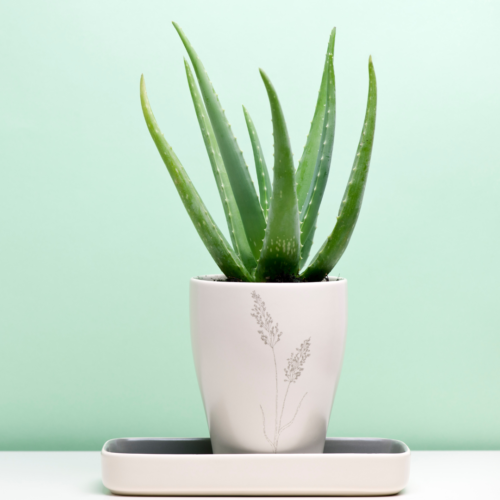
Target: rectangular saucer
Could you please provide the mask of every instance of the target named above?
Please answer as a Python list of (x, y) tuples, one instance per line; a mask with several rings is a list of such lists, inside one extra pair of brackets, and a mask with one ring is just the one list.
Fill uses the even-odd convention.
[(406, 444), (398, 440), (375, 438), (327, 438), (323, 454), (213, 454), (209, 438), (122, 438), (107, 441), (102, 450), (102, 477), (104, 485), (113, 493), (125, 495), (206, 496), (360, 496), (388, 495), (400, 492), (408, 483), (410, 467), (410, 451)]

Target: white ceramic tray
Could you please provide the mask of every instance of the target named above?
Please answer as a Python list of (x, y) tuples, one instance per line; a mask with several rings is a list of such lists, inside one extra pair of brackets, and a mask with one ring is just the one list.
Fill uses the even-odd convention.
[(128, 438), (106, 441), (102, 451), (102, 476), (104, 485), (115, 494), (156, 495), (190, 495), (194, 496), (219, 495), (276, 496), (385, 495), (399, 493), (408, 483), (410, 465), (410, 451), (404, 442), (388, 439), (366, 438), (327, 438), (323, 454), (212, 454), (210, 439), (142, 438)]

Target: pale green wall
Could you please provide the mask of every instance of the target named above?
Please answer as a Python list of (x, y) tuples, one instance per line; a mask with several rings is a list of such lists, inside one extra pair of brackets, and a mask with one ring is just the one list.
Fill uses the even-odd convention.
[(320, 218), (318, 243), (331, 228), (356, 149), (367, 96), (367, 57), (372, 53), (379, 84), (379, 112), (371, 172), (361, 217), (347, 253), (334, 271), (349, 279), (350, 321), (345, 362), (329, 431), (329, 435), (390, 437), (404, 440), (414, 449), (500, 449), (499, 213), (500, 203), (500, 61), (500, 2), (490, 1), (257, 0), (163, 1), (15, 1), (0, 5), (0, 166), (1, 271), (0, 278), (0, 449), (99, 449), (107, 438), (122, 436), (202, 436), (208, 434), (190, 352), (187, 297), (189, 276), (217, 271), (185, 213), (145, 127), (139, 104), (139, 76), (144, 72), (152, 105), (164, 132), (222, 227), (224, 220), (185, 80), (182, 45), (169, 21), (175, 20), (183, 27), (203, 59), (249, 162), (253, 161), (241, 110), (243, 102), (252, 114), (271, 164), (271, 125), (267, 99), (257, 68), (265, 68), (280, 94), (297, 158), (301, 151), (312, 115), (330, 28), (337, 26), (336, 67), (338, 110), (333, 170)]

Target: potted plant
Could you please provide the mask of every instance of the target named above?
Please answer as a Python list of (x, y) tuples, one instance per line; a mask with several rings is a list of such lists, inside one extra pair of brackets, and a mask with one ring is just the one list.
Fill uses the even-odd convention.
[(195, 228), (223, 274), (192, 278), (190, 291), (191, 331), (194, 360), (209, 427), (214, 453), (322, 453), (324, 442), (343, 357), (347, 319), (347, 281), (328, 276), (346, 249), (359, 215), (369, 167), (375, 130), (377, 93), (374, 69), (370, 56), (368, 101), (358, 149), (333, 230), (309, 264), (305, 265), (312, 246), (318, 212), (329, 173), (335, 129), (335, 81), (333, 63), (335, 28), (330, 37), (318, 99), (305, 148), (296, 171), (284, 116), (276, 91), (267, 75), (260, 71), (270, 101), (274, 140), (274, 173), (271, 181), (254, 125), (247, 110), (243, 108), (253, 150), (259, 189), (258, 197), (246, 163), (217, 95), (199, 58), (182, 30), (174, 23), (189, 56), (197, 78), (197, 83), (186, 60), (185, 67), (194, 106), (224, 209), (232, 245), (226, 240), (208, 211), (176, 155), (162, 134), (151, 110), (143, 76), (141, 80), (141, 102), (147, 126)]

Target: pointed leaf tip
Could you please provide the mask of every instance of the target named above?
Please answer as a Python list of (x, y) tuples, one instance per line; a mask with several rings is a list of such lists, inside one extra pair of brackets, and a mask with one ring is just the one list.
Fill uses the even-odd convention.
[[(296, 192), (295, 171), (290, 143), (283, 112), (273, 85), (263, 70), (260, 70), (263, 81), (266, 88), (270, 104), (273, 124), (274, 146), (274, 167), (273, 194), (270, 201), (266, 231), (262, 250), (255, 274), (257, 281), (282, 281), (284, 277), (297, 274), (299, 268), (300, 254), (300, 225)], [(283, 241), (283, 248), (279, 245), (273, 243)]]
[(261, 242), (264, 237), (266, 221), (257, 194), (243, 157), (242, 152), (236, 143), (236, 139), (216, 93), (205, 69), (189, 40), (176, 23), (173, 23), (187, 52), (197, 78), (201, 93), (219, 148), (239, 210), (247, 237), (255, 259), (259, 258), (261, 247)]
[(151, 135), (164, 162), (172, 178), (183, 203), (197, 231), (205, 245), (219, 267), (226, 276), (231, 276), (243, 281), (250, 281), (254, 279), (244, 266), (240, 258), (232, 249), (210, 215), (179, 160), (162, 134), (155, 119), (147, 97), (143, 78), (141, 78), (141, 100), (144, 117)]
[(172, 24), (180, 36), (182, 34), (183, 36), (183, 32), (182, 30), (178, 24), (176, 22), (172, 21)]
[(273, 85), (269, 77), (264, 70), (260, 69), (259, 69), (262, 79), (267, 90), (268, 89), (272, 89), (272, 90), (275, 94), (275, 90)]
[(262, 149), (255, 126), (247, 109), (243, 106), (243, 111), (252, 146), (254, 157), (257, 176), (259, 186), (260, 200), (260, 204), (264, 213), (265, 218), (267, 219), (270, 202), (270, 198), (272, 193), (272, 186), (265, 160), (262, 153)]
[[(333, 68), (333, 59), (336, 27), (331, 32), (329, 39), (326, 53), (322, 78), (313, 118), (302, 156), (300, 160), (296, 175), (298, 185), (297, 190), (298, 201), (301, 212), (301, 221), (305, 218), (306, 213), (305, 206), (306, 200), (309, 196), (310, 189), (314, 187), (315, 183), (314, 176), (317, 162), (323, 156), (321, 152), (325, 142), (326, 137), (322, 139), (325, 123), (325, 117), (329, 117), (333, 119), (333, 123), (327, 128), (328, 132), (334, 132), (334, 126), (335, 106), (334, 104), (326, 110), (328, 102), (328, 95), (335, 97), (335, 84)], [(325, 110), (330, 112), (325, 114)], [(312, 219), (308, 222), (312, 223)]]
[(228, 177), (226, 168), (220, 154), (220, 150), (216, 139), (210, 119), (207, 114), (206, 108), (203, 103), (202, 97), (194, 79), (194, 76), (187, 61), (185, 59), (186, 74), (194, 107), (201, 130), (203, 138), (223, 206), (230, 235), (235, 250), (237, 254), (241, 259), (246, 268), (250, 270), (256, 268), (256, 262), (246, 236), (241, 218), (241, 215)]
[(349, 242), (358, 218), (361, 207), (368, 174), (375, 131), (377, 100), (377, 90), (376, 79), (371, 56), (369, 60), (369, 87), (366, 111), (359, 143), (349, 179), (338, 214), (334, 228), (312, 261), (310, 265), (301, 275), (302, 279), (309, 281), (315, 281), (324, 278), (335, 266), (343, 254)]

